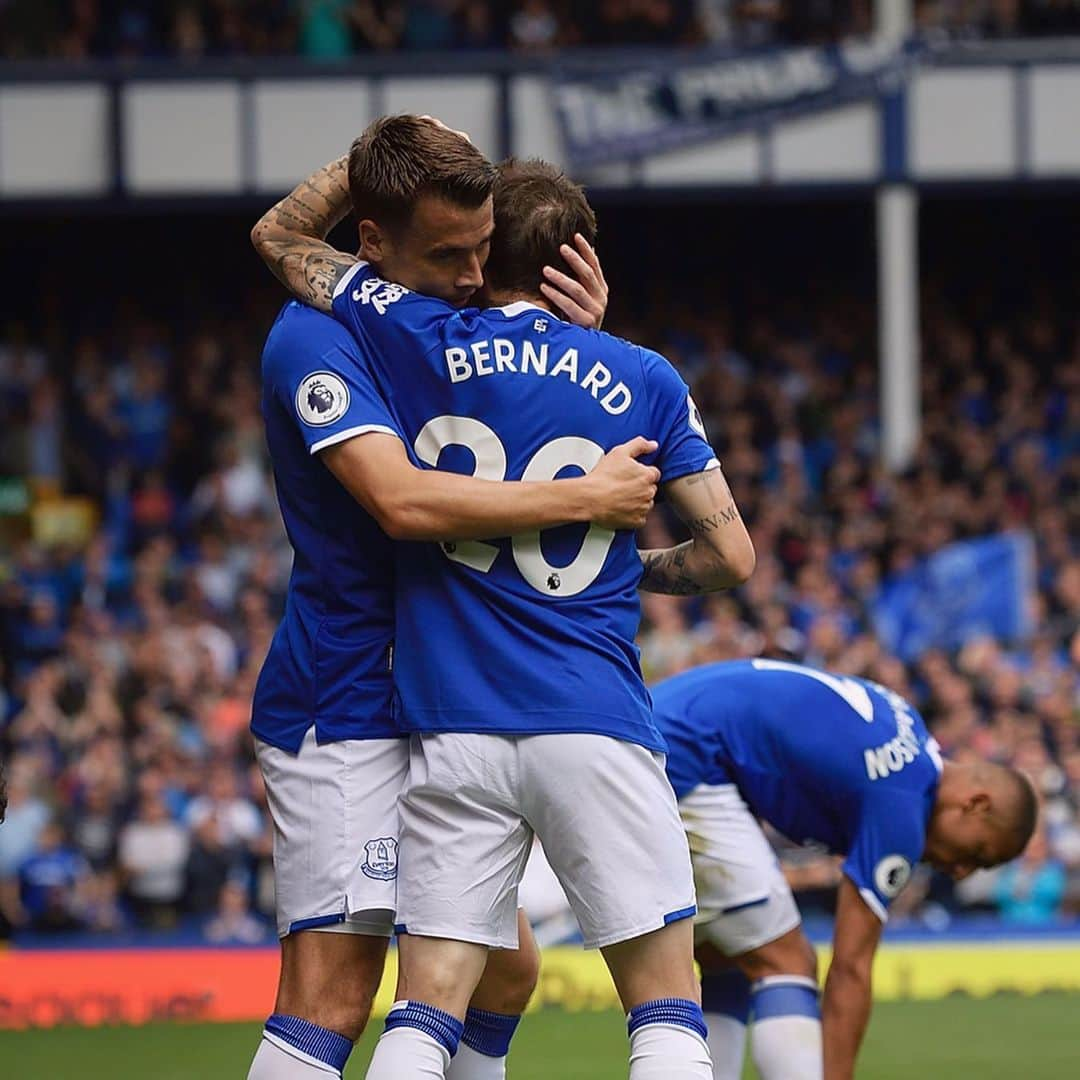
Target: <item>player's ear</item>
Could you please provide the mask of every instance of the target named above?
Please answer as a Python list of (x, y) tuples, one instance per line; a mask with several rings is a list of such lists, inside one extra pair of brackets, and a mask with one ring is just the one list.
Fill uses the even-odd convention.
[(964, 806), (965, 813), (979, 816), (983, 816), (989, 813), (992, 808), (992, 801), (989, 793), (985, 791), (976, 791), (969, 797)]
[(358, 225), (361, 248), (361, 254), (364, 259), (374, 262), (378, 262), (385, 257), (388, 252), (388, 236), (373, 220), (363, 218)]

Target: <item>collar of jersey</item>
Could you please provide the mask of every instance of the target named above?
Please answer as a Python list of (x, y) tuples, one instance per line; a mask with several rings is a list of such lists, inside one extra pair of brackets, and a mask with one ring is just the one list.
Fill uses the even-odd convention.
[(548, 317), (559, 318), (546, 309), (528, 301), (520, 300), (501, 307), (497, 307), (492, 310), (501, 312), (506, 318), (513, 318), (523, 314), (529, 311), (538, 311), (543, 315)]

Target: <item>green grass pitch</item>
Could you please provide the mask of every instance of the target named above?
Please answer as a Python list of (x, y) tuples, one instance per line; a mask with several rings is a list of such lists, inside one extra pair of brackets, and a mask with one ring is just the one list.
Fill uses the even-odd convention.
[[(877, 1005), (859, 1067), (859, 1080), (909, 1080), (913, 1076), (936, 1080), (1047, 1080), (1080, 1075), (1080, 995), (1051, 994), (1030, 998), (1006, 996), (979, 1001), (963, 998)], [(243, 1080), (259, 1031), (258, 1025), (156, 1024), (138, 1028), (58, 1029), (0, 1033), (0, 1075), (11, 1080)], [(568, 1013), (551, 1008), (526, 1017), (514, 1042), (508, 1069), (511, 1080), (617, 1080), (626, 1076), (623, 1019), (616, 1013)], [(380, 1025), (376, 1023), (354, 1054), (346, 1073), (347, 1080), (360, 1080)]]

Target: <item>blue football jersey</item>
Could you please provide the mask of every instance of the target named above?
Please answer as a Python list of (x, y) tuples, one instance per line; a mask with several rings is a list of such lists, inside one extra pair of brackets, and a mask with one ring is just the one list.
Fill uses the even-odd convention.
[[(415, 463), (496, 480), (549, 480), (590, 470), (607, 450), (639, 434), (659, 441), (653, 459), (666, 482), (717, 464), (685, 384), (663, 357), (609, 335), (573, 327), (536, 305), (520, 302), (501, 308), (460, 310), (383, 281), (363, 263), (337, 289), (333, 312), (356, 335)], [(643, 572), (632, 534), (582, 524), (478, 542), (399, 544), (395, 681), (407, 730), (505, 733), (594, 732), (662, 749), (633, 643), (641, 613), (636, 588)]]
[(393, 545), (377, 525), (318, 459), (318, 451), (367, 431), (397, 431), (363, 367), (355, 339), (331, 317), (294, 301), (285, 306), (271, 330), (262, 355), (262, 407), (280, 508), (295, 553), (284, 617), (276, 632), (258, 680), (253, 701), (252, 730), (263, 741), (295, 753), (313, 724), (320, 743), (351, 738), (386, 738), (400, 734), (392, 714), (391, 650), (393, 637), (394, 569)]
[(698, 786), (734, 783), (753, 812), (799, 843), (815, 841), (846, 857), (843, 868), (868, 904), (884, 921), (888, 905), (908, 880), (912, 866), (922, 855), (942, 766), (939, 750), (918, 712), (898, 695), (877, 684), (780, 661), (762, 659), (711, 664), (668, 679), (653, 688), (655, 719), (669, 745), (668, 774), (679, 798)]

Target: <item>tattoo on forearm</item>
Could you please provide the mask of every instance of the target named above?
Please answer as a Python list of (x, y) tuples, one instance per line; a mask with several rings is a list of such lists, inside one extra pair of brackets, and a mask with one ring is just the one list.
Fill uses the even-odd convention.
[(324, 310), (329, 310), (338, 281), (357, 263), (356, 257), (343, 253), (337, 253), (321, 242), (304, 243), (301, 239), (286, 245), (273, 245), (261, 250), (271, 270), (286, 288), (300, 299)]
[(357, 261), (356, 257), (336, 250), (325, 242), (324, 237), (348, 213), (347, 158), (343, 157), (317, 171), (277, 204), (258, 222), (253, 233), (253, 241), (261, 256), (278, 279), (297, 297), (325, 310), (330, 308), (334, 290), (341, 278)]
[(701, 595), (705, 590), (685, 569), (686, 559), (694, 542), (689, 541), (674, 548), (658, 551), (642, 552), (644, 573), (638, 588), (648, 591), (679, 596)]
[(731, 501), (728, 506), (714, 514), (687, 522), (688, 530), (695, 536), (701, 536), (727, 525), (742, 520), (735, 502)]
[(310, 221), (306, 218), (299, 218), (286, 207), (280, 205), (275, 210), (277, 224), (286, 225), (297, 230), (308, 227)]
[(277, 216), (302, 226), (304, 235), (313, 239), (324, 239), (332, 227), (345, 216), (349, 208), (349, 193), (344, 181), (347, 174), (347, 158), (343, 157), (319, 170), (304, 181), (270, 211), (268, 218)]

